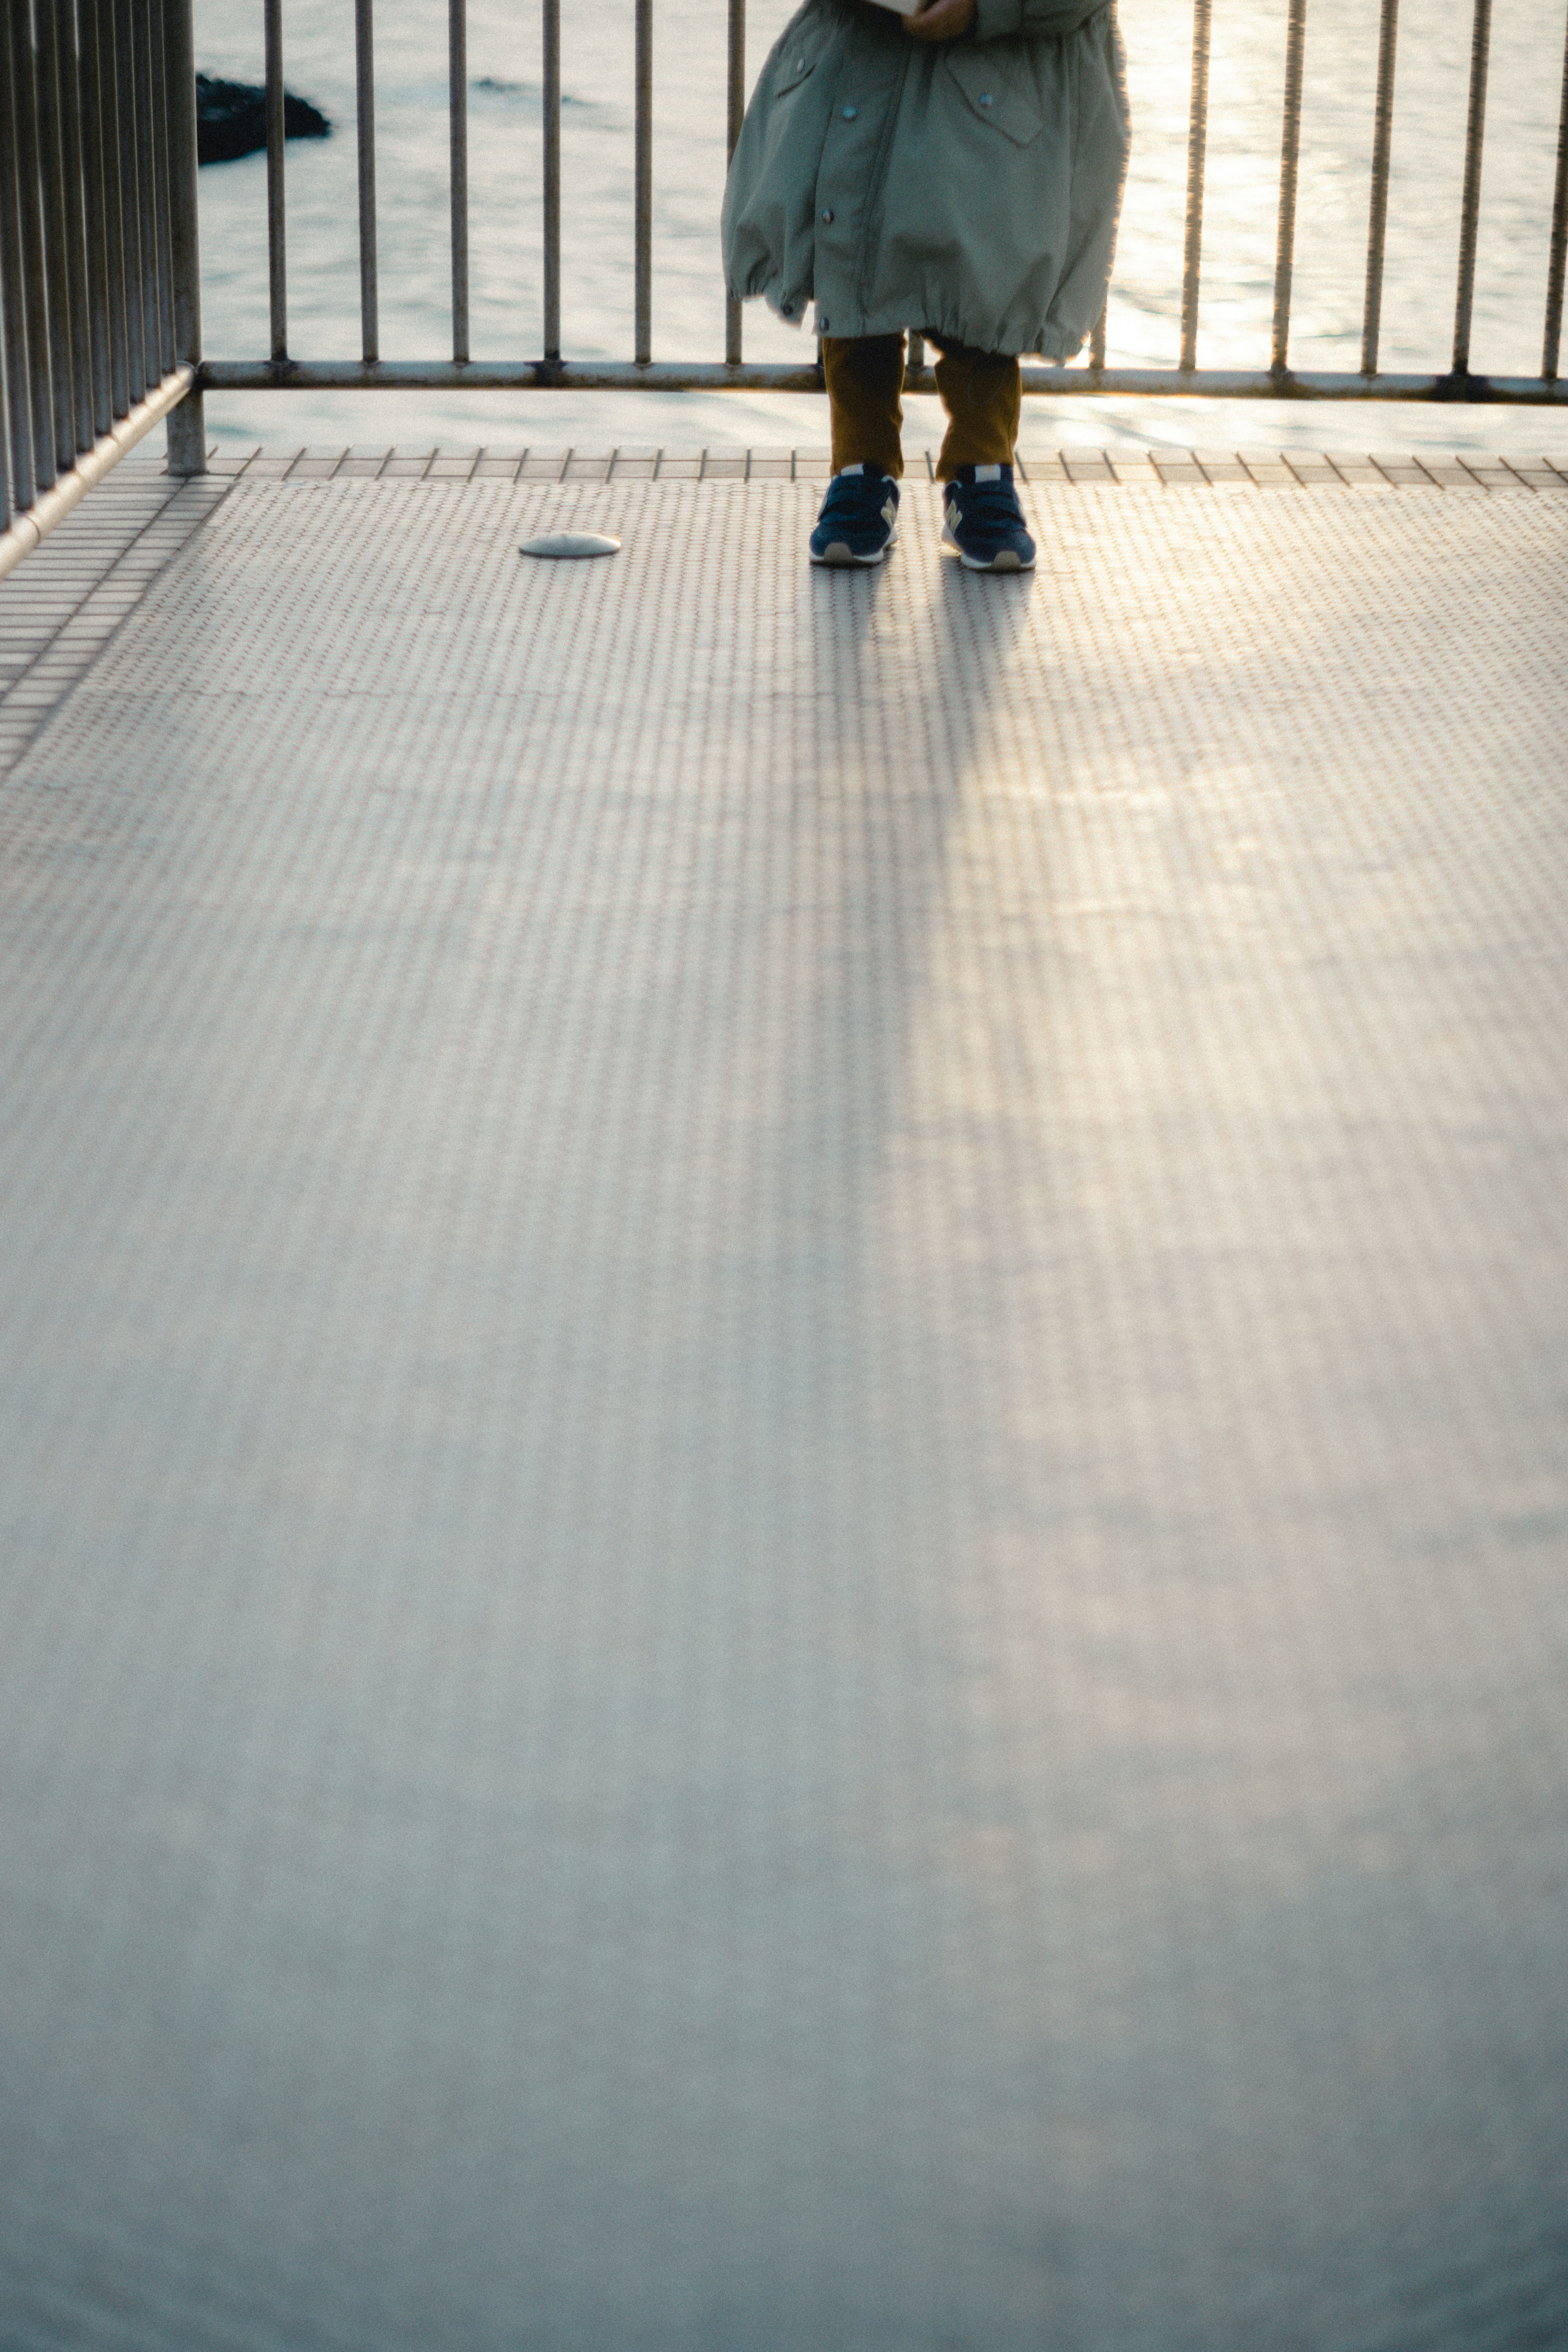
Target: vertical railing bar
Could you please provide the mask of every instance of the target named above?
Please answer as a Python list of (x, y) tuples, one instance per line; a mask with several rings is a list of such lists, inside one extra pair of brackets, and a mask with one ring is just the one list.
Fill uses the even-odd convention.
[(83, 114), (75, 0), (56, 0), (65, 194), (65, 222), (75, 380), (74, 384), (78, 446), (80, 451), (89, 450), (96, 437), (93, 360), (88, 251), (93, 226), (87, 206), (88, 188), (84, 157)]
[[(13, 211), (13, 191), (7, 184), (15, 168), (10, 160), (14, 152), (10, 103), (10, 73), (0, 56), (0, 533), (9, 530), (13, 519), (13, 483), (10, 415), (11, 347), (12, 316), (6, 297), (10, 272), (10, 240), (6, 225)], [(0, 26), (0, 53), (8, 50), (8, 33)]]
[(1304, 71), (1304, 49), (1307, 0), (1289, 0), (1283, 115), (1270, 371), (1279, 376), (1287, 371), (1288, 362)]
[(264, 0), (268, 226), (271, 358), (277, 362), (287, 359), (288, 340), (285, 200), (284, 109), (281, 0)]
[(461, 364), (469, 359), (469, 293), (468, 171), (468, 85), (466, 0), (448, 0), (451, 289), (453, 361)]
[(561, 356), (561, 70), (560, 0), (542, 0), (542, 47), (543, 123), (542, 153), (544, 359), (548, 366), (559, 366)]
[[(729, 0), (728, 23), (727, 125), (727, 160), (732, 159), (743, 121), (745, 103), (745, 0)], [(726, 364), (740, 366), (743, 354), (742, 303), (733, 298), (726, 298)]]
[(40, 210), (43, 236), (45, 295), (48, 314), (53, 431), (57, 470), (67, 470), (79, 453), (75, 400), (75, 361), (66, 212), (58, 12), (54, 0), (36, 0), (35, 43)]
[(1381, 0), (1381, 11), (1361, 366), (1363, 373), (1370, 377), (1377, 373), (1391, 156), (1399, 0)]
[(132, 0), (114, 0), (116, 91), (115, 97), (125, 330), (126, 407), (142, 398), (147, 381), (143, 364), (142, 339), (141, 225), (135, 178), (135, 47)]
[(0, 26), (0, 173), (5, 175), (0, 186), (0, 320), (7, 358), (5, 389), (7, 422), (9, 493), (13, 508), (26, 511), (37, 496), (31, 402), (26, 289), (18, 184), (19, 119), (15, 17), (20, 0), (5, 0)]
[(636, 0), (636, 116), (635, 195), (636, 363), (642, 365), (651, 362), (652, 160), (652, 0)]
[(135, 19), (141, 0), (122, 0), (115, 31), (115, 49), (120, 66), (120, 198), (124, 205), (124, 314), (132, 334), (128, 359), (132, 400), (140, 400), (153, 380), (153, 347), (148, 340), (148, 211), (141, 168), (141, 32)]
[(375, 151), (374, 31), (374, 0), (355, 0), (356, 79), (356, 116), (362, 331), (362, 356), (368, 364), (379, 360), (378, 276)]
[(1194, 0), (1193, 52), (1189, 116), (1188, 163), (1185, 201), (1180, 364), (1183, 373), (1195, 370), (1201, 266), (1212, 5), (1212, 0)]
[(85, 198), (80, 91), (74, 0), (54, 0), (62, 159), (62, 192), (73, 367), (72, 375), (75, 438), (79, 454), (89, 450), (96, 436), (92, 346), (89, 304), (88, 250), (89, 231)]
[(140, 400), (158, 373), (148, 310), (148, 276), (156, 268), (153, 257), (153, 225), (148, 219), (148, 186), (146, 138), (143, 134), (143, 56), (141, 52), (141, 13), (147, 0), (132, 0), (127, 16), (127, 46), (123, 51), (130, 68), (130, 101), (120, 135), (120, 154), (127, 166), (127, 193), (131, 193), (127, 219), (136, 224), (135, 242), (127, 242), (127, 261), (134, 261), (134, 276), (128, 269), (123, 299), (136, 320), (136, 348), (140, 357), (132, 383), (132, 400)]
[(90, 354), (93, 422), (96, 436), (107, 433), (113, 423), (111, 331), (109, 286), (108, 217), (105, 184), (103, 123), (100, 60), (100, 44), (98, 0), (79, 0), (77, 43), (77, 68), (81, 121), (82, 189), (89, 341)]
[(172, 0), (153, 0), (149, 9), (152, 73), (152, 116), (157, 215), (156, 248), (158, 268), (160, 375), (167, 373), (174, 366), (175, 343), (174, 272), (171, 211), (172, 189), (167, 71), (166, 10)]
[(1089, 364), (1093, 370), (1101, 371), (1105, 366), (1107, 337), (1108, 298), (1103, 304), (1091, 333)]
[(1472, 29), (1471, 68), (1467, 121), (1465, 164), (1452, 368), (1455, 376), (1461, 378), (1468, 374), (1468, 366), (1478, 239), (1489, 60), (1491, 0), (1476, 0)]
[(32, 436), (32, 469), (35, 495), (53, 486), (58, 469), (54, 432), (53, 383), (40, 197), (36, 70), (28, 0), (10, 0), (10, 39), (14, 80), (15, 152), (22, 282), (26, 311), (26, 352)]
[[(166, 120), (169, 142), (169, 173), (174, 362), (199, 365), (202, 357), (197, 173), (198, 166), (193, 0), (165, 0)], [(170, 415), (165, 427), (169, 474), (189, 477), (206, 471), (206, 438), (204, 395), (199, 388), (191, 391)]]
[[(3, 243), (0, 239), (0, 534), (9, 530), (13, 520), (12, 479), (9, 416), (9, 374), (5, 306), (5, 267)], [(4, 190), (0, 186), (0, 204), (5, 202)]]
[(1564, 57), (1549, 264), (1542, 372), (1544, 379), (1554, 382), (1558, 377), (1563, 309), (1565, 262), (1568, 258), (1568, 33), (1565, 33)]
[(122, 62), (120, 19), (124, 0), (96, 0), (100, 20), (100, 117), (105, 159), (106, 244), (110, 293), (111, 396), (115, 417), (124, 416), (132, 404), (133, 312), (129, 298), (131, 225), (125, 202), (126, 163), (121, 129)]
[[(911, 330), (908, 336), (906, 358), (905, 389), (913, 389), (926, 363), (926, 346), (923, 335)], [(820, 345), (817, 356), (820, 362)]]
[(151, 0), (137, 0), (132, 15), (136, 27), (136, 197), (141, 210), (141, 360), (146, 372), (146, 392), (163, 377), (163, 320), (157, 291), (157, 159), (153, 152), (153, 29), (151, 26)]

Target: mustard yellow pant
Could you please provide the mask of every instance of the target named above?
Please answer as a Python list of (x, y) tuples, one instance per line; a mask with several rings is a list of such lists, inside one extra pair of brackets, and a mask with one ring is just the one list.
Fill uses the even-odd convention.
[[(858, 463), (873, 464), (895, 478), (902, 475), (900, 394), (905, 365), (905, 337), (902, 333), (858, 338), (823, 338), (822, 357), (830, 405), (833, 469)], [(1012, 462), (1020, 421), (1021, 379), (1018, 359), (942, 341), (926, 331), (938, 353), (935, 373), (948, 424), (936, 470), (940, 480), (954, 478), (961, 466)]]

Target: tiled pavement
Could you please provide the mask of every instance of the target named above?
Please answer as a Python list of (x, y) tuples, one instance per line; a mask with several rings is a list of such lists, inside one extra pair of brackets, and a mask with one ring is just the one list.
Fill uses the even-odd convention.
[[(442, 482), (823, 481), (830, 469), (827, 452), (820, 447), (692, 450), (379, 446), (268, 448), (215, 444), (206, 481), (172, 484), (150, 449), (122, 465), (11, 580), (0, 583), (0, 781), (8, 772), (47, 714), (103, 646), (178, 547), (234, 481), (367, 479)], [(1534, 458), (1404, 453), (1375, 456), (1159, 450), (1144, 454), (1025, 447), (1019, 451), (1018, 475), (1029, 484), (1131, 488), (1258, 488), (1552, 493), (1568, 488), (1568, 454)], [(932, 453), (911, 456), (911, 472), (934, 480)]]
[[(1044, 561), (1033, 580), (978, 581), (942, 564), (929, 491), (878, 574), (808, 571), (814, 472), (648, 478), (557, 453), (323, 479), (291, 460), (178, 493), (127, 472), (0, 590), (0, 656), (34, 589), (20, 752), (0, 803), (0, 2341), (8, 2352), (1552, 2352), (1568, 2340), (1568, 499), (1426, 468), (1081, 484), (1026, 457)], [(612, 562), (527, 564), (519, 541), (565, 517), (624, 535)]]
[(10, 772), (45, 719), (100, 654), (173, 555), (212, 510), (228, 485), (225, 475), (184, 484), (171, 480), (150, 461), (121, 463), (11, 575), (0, 582), (0, 783)]
[[(649, 446), (601, 451), (517, 447), (447, 450), (433, 447), (215, 449), (213, 464), (226, 473), (260, 478), (393, 478), (449, 480), (823, 479), (829, 469), (828, 453), (820, 447), (663, 451)], [(1568, 450), (1556, 459), (1402, 453), (1372, 456), (1161, 450), (1134, 454), (1079, 448), (1031, 450), (1026, 445), (1019, 452), (1018, 473), (1029, 482), (1209, 487), (1222, 486), (1557, 490), (1568, 486)], [(925, 451), (910, 458), (911, 467), (934, 479), (932, 454)]]

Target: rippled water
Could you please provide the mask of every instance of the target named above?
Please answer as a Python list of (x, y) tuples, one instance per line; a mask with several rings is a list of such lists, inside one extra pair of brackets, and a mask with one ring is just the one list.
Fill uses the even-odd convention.
[[(821, 442), (824, 409), (800, 396), (497, 394), (232, 395), (209, 403), (217, 431), (267, 440), (670, 444)], [(1496, 0), (1472, 367), (1499, 374), (1539, 372), (1563, 44), (1563, 0)], [(1388, 370), (1446, 368), (1450, 352), (1471, 13), (1461, 0), (1404, 0), (1381, 360)], [(1215, 16), (1200, 362), (1266, 366), (1270, 320), (1286, 0), (1220, 0)], [(540, 12), (536, 0), (469, 0), (472, 350), (481, 357), (528, 358), (542, 348)], [(1359, 359), (1378, 0), (1313, 0), (1309, 18), (1292, 358), (1300, 367), (1355, 368)], [(377, 31), (382, 352), (390, 359), (450, 355), (446, 12), (439, 0), (379, 0)], [(632, 346), (632, 0), (571, 0), (563, 30), (564, 347), (568, 355), (629, 357)], [(654, 352), (662, 359), (721, 357), (724, 322), (716, 225), (723, 177), (724, 0), (657, 0)], [(350, 0), (293, 2), (284, 17), (288, 81), (333, 117), (333, 137), (289, 146), (290, 348), (299, 358), (354, 358), (359, 352), (353, 26)], [(1169, 363), (1177, 352), (1191, 0), (1121, 0), (1135, 114), (1134, 154), (1109, 322), (1111, 362)], [(1456, 446), (1568, 447), (1568, 419), (1538, 412), (1067, 399), (1030, 410), (1031, 438), (1387, 446), (1412, 438)], [(262, 157), (203, 171), (205, 346), (217, 358), (263, 356), (268, 345)], [(260, 78), (259, 0), (198, 0), (198, 59), (206, 70)], [(797, 358), (803, 340), (754, 304), (747, 309), (748, 357)], [(792, 0), (751, 0), (748, 62), (755, 72)], [(911, 441), (935, 438), (934, 403), (915, 403)]]

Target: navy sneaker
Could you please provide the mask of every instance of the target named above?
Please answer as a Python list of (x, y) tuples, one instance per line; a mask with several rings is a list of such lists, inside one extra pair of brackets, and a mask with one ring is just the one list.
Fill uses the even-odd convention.
[(900, 494), (897, 481), (873, 466), (858, 464), (845, 467), (833, 477), (808, 545), (813, 564), (839, 566), (879, 564), (897, 538), (897, 516)]
[(944, 484), (942, 544), (956, 552), (964, 567), (978, 571), (1019, 572), (1034, 568), (1037, 556), (1036, 544), (1026, 529), (1016, 493), (1011, 465), (990, 465), (961, 467), (955, 479)]

